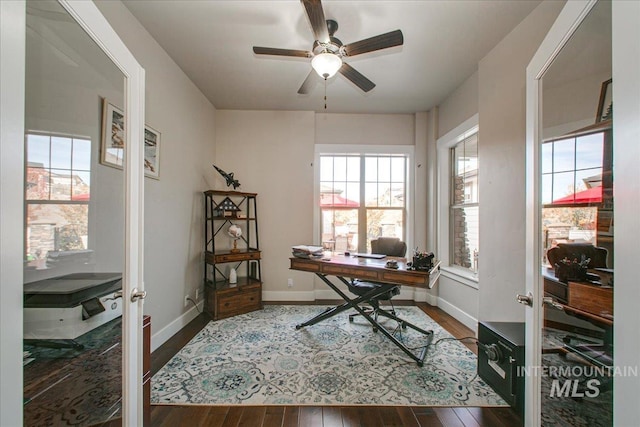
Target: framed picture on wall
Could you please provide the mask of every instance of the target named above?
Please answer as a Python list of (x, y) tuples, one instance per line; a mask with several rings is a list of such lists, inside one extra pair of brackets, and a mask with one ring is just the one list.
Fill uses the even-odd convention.
[(145, 176), (156, 179), (159, 179), (160, 151), (160, 144), (161, 134), (157, 131), (149, 126), (145, 125), (144, 140), (144, 166)]
[[(124, 114), (122, 110), (104, 99), (103, 106), (102, 138), (100, 158), (101, 164), (121, 169), (123, 168), (124, 152), (125, 147)], [(145, 176), (159, 180), (160, 150), (160, 145), (161, 135), (159, 131), (145, 124), (144, 137), (144, 168)]]
[(121, 169), (123, 168), (124, 151), (125, 143), (124, 114), (122, 110), (110, 103), (105, 99), (103, 103), (102, 140), (101, 147), (100, 162), (105, 165)]
[(596, 123), (606, 120), (612, 119), (613, 112), (612, 99), (612, 78), (602, 83), (601, 90), (598, 107), (596, 119)]

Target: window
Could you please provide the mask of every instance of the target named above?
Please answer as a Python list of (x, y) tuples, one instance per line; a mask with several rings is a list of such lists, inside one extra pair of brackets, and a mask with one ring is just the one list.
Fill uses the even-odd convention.
[(346, 251), (369, 252), (371, 240), (380, 237), (396, 237), (406, 241), (408, 154), (379, 154), (357, 153), (355, 154), (319, 154), (320, 235), (323, 245), (337, 251)]
[(450, 235), (450, 264), (469, 269), (476, 273), (478, 269), (479, 239), (479, 228), (478, 159), (478, 132), (476, 128), (461, 136), (456, 144), (450, 148), (451, 159), (450, 196), (450, 213), (449, 217)]
[(91, 141), (87, 139), (30, 133), (26, 137), (25, 217), (25, 241), (26, 259), (32, 261), (45, 260), (49, 251), (74, 251), (87, 249), (88, 221), (88, 211), (90, 196)]
[[(605, 131), (591, 133), (559, 138), (544, 142), (541, 147), (541, 161), (542, 175), (541, 194), (544, 207), (542, 211), (542, 223), (544, 251), (560, 243), (571, 242), (580, 242), (597, 244), (598, 217), (604, 217), (603, 202), (603, 175), (603, 170), (611, 170), (610, 156), (605, 156), (607, 144)], [(547, 262), (543, 256), (543, 262)]]

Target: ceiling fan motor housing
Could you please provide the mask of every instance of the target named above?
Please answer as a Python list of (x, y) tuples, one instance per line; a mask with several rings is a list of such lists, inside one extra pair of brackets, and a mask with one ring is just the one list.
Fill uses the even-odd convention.
[(342, 49), (343, 43), (338, 38), (334, 37), (334, 33), (338, 30), (338, 22), (334, 20), (326, 20), (327, 27), (329, 35), (329, 43), (322, 43), (316, 40), (313, 45), (312, 50), (315, 56), (321, 53), (331, 53), (335, 54), (339, 56), (344, 56), (346, 52)]

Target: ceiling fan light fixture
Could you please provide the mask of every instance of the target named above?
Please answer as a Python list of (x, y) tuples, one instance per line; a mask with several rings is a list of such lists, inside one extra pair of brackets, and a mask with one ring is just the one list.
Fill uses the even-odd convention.
[(327, 52), (323, 52), (314, 56), (311, 62), (312, 67), (317, 73), (321, 77), (325, 79), (330, 78), (336, 74), (342, 65), (342, 59), (336, 54)]

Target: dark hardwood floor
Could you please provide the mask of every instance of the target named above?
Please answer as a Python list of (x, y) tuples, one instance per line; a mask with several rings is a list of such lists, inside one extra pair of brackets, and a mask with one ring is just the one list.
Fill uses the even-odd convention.
[[(456, 427), (516, 427), (523, 424), (515, 412), (508, 408), (447, 407), (337, 406), (243, 406), (152, 405), (151, 418), (151, 425), (159, 427), (195, 427), (199, 426), (236, 427), (312, 427), (316, 426), (321, 427), (377, 427), (398, 426), (421, 427), (429, 426)], [(178, 333), (151, 354), (151, 374), (155, 374), (163, 366), (207, 324), (210, 319), (207, 314), (201, 314)], [(422, 310), (456, 338), (473, 336), (474, 332), (440, 309), (424, 303), (416, 303)], [(475, 353), (478, 353), (475, 344), (464, 344)], [(337, 301), (317, 301), (319, 305), (339, 303)]]

